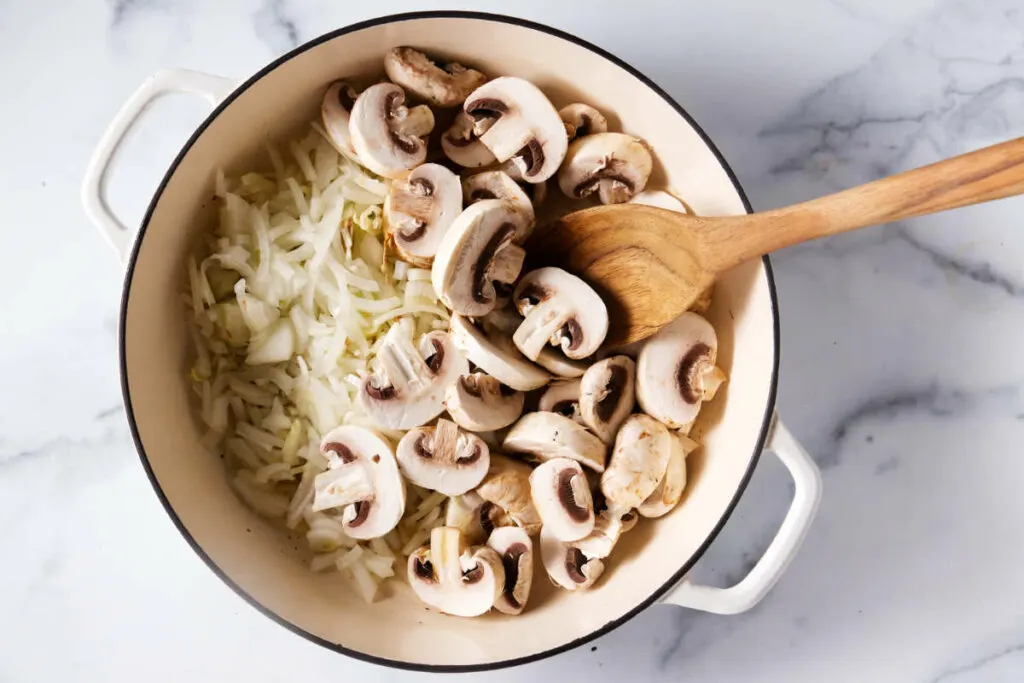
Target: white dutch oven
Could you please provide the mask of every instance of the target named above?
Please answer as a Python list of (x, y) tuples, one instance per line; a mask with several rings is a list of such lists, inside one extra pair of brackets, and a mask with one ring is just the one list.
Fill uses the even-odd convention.
[[(814, 515), (820, 496), (820, 476), (812, 461), (773, 415), (779, 352), (778, 314), (768, 258), (742, 266), (720, 279), (709, 316), (720, 337), (719, 363), (731, 378), (718, 398), (702, 411), (696, 435), (706, 446), (688, 461), (690, 484), (682, 504), (664, 519), (642, 523), (619, 543), (609, 570), (593, 590), (573, 594), (557, 591), (539, 576), (527, 611), (517, 618), (495, 614), (469, 621), (425, 610), (402, 583), (371, 606), (340, 586), (338, 576), (311, 574), (299, 543), (245, 508), (229, 489), (222, 462), (203, 451), (187, 384), (187, 316), (181, 304), (186, 256), (197, 234), (211, 224), (214, 173), (263, 166), (264, 144), (300, 130), (316, 116), (324, 87), (337, 77), (380, 72), (384, 51), (404, 43), (457, 59), (492, 74), (523, 76), (540, 86), (557, 105), (582, 100), (609, 114), (612, 125), (649, 141), (660, 164), (650, 185), (676, 188), (698, 214), (719, 215), (749, 211), (749, 206), (725, 161), (693, 120), (657, 86), (617, 58), (568, 34), (521, 20), (463, 12), (433, 12), (381, 18), (329, 33), (276, 60), (243, 84), (186, 70), (156, 73), (129, 99), (102, 139), (87, 172), (82, 192), (88, 215), (127, 263), (120, 324), (120, 363), (127, 414), (141, 460), (162, 503), (190, 545), (225, 582), (267, 616), (316, 643), (357, 658), (404, 668), (454, 671), (493, 668), (534, 660), (575, 647), (611, 630), (656, 601), (730, 615), (750, 608), (766, 594), (794, 555)], [(175, 159), (152, 200), (136, 237), (108, 210), (103, 184), (120, 141), (153, 99), (170, 92), (193, 92), (216, 106)], [(789, 469), (796, 487), (791, 507), (772, 544), (743, 581), (726, 589), (695, 585), (684, 578), (722, 527), (745, 488), (762, 450), (773, 451)]]

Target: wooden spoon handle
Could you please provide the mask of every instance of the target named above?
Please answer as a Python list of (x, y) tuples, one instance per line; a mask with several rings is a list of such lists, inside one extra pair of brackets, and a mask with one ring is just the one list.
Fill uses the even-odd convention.
[(721, 272), (750, 259), (802, 242), (867, 226), (896, 221), (1007, 197), (1024, 193), (1024, 137), (1022, 137), (806, 202), (753, 215), (713, 219), (716, 224), (707, 236), (704, 266), (712, 271)]

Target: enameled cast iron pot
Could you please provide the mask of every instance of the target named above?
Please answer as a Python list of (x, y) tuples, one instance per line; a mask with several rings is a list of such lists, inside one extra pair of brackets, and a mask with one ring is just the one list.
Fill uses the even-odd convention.
[[(393, 46), (410, 45), (472, 65), (490, 74), (523, 76), (541, 87), (557, 106), (581, 100), (606, 113), (613, 127), (643, 138), (654, 147), (657, 166), (649, 186), (676, 188), (699, 215), (734, 214), (751, 210), (735, 177), (705, 134), (680, 106), (648, 79), (612, 55), (567, 33), (517, 19), (465, 12), (432, 12), (385, 17), (334, 31), (293, 50), (242, 83), (188, 71), (164, 71), (148, 79), (121, 110), (100, 143), (88, 169), (82, 192), (88, 214), (127, 263), (120, 323), (120, 369), (127, 414), (139, 455), (160, 500), (187, 541), (217, 575), (264, 614), (304, 637), (349, 656), (402, 668), (451, 671), (479, 670), (522, 663), (561, 652), (608, 632), (657, 601), (720, 613), (736, 613), (752, 607), (777, 580), (796, 551), (815, 512), (820, 495), (820, 476), (814, 464), (774, 416), (779, 350), (779, 320), (768, 258), (739, 267), (719, 280), (709, 317), (720, 337), (719, 363), (730, 377), (722, 393), (703, 409), (695, 433), (705, 446), (688, 460), (689, 485), (683, 502), (666, 518), (642, 523), (617, 545), (606, 574), (592, 590), (576, 593), (558, 591), (539, 575), (527, 610), (521, 615), (460, 619), (425, 610), (401, 582), (370, 606), (340, 585), (337, 575), (312, 575), (299, 544), (246, 508), (230, 491), (222, 462), (201, 449), (188, 383), (188, 317), (181, 304), (187, 251), (213, 218), (213, 185), (217, 168), (230, 172), (265, 165), (265, 143), (301, 131), (316, 116), (326, 85), (339, 77), (380, 73), (384, 51)], [(119, 143), (149, 103), (163, 94), (182, 91), (203, 95), (216, 107), (178, 154), (153, 197), (136, 237), (108, 210), (103, 185)], [(764, 449), (775, 452), (793, 475), (796, 496), (775, 540), (748, 576), (735, 587), (721, 589), (694, 585), (683, 578), (724, 526)]]

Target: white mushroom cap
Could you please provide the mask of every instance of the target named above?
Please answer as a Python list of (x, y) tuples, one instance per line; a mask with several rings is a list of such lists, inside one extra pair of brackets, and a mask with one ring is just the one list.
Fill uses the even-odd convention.
[(496, 528), (515, 525), (515, 523), (500, 506), (482, 499), (478, 493), (471, 491), (464, 494), (450, 497), (447, 502), (445, 512), (445, 526), (460, 529), (468, 544), (476, 544), (483, 543)]
[(438, 298), (447, 306), (461, 315), (480, 317), (495, 309), (499, 300), (519, 275), (525, 255), (524, 249), (514, 244), (522, 216), (513, 205), (498, 199), (488, 199), (472, 204), (457, 217), (441, 240), (431, 271), (431, 280)]
[(500, 77), (486, 83), (468, 96), (462, 109), (475, 119), (475, 130), (480, 139), (501, 163), (514, 157), (525, 180), (532, 183), (541, 182), (553, 176), (565, 157), (568, 142), (563, 122), (543, 92), (529, 81), (514, 77)]
[(448, 496), (460, 495), (476, 487), (483, 479), (489, 468), (489, 447), (477, 436), (467, 432), (461, 432), (454, 422), (440, 418), (435, 426), (414, 428), (405, 434), (399, 442), (396, 453), (401, 471), (409, 481), (421, 487), (433, 490)]
[(430, 546), (422, 548), (410, 555), (407, 567), (409, 583), (417, 597), (425, 604), (450, 615), (471, 617), (481, 615), (489, 611), (501, 593), (505, 582), (504, 568), (500, 556), (491, 548), (484, 546), (468, 549), (458, 529), (439, 527), (432, 530)]
[(604, 443), (584, 427), (571, 419), (553, 412), (532, 412), (522, 416), (509, 431), (503, 443), (503, 447), (507, 452), (528, 454), (541, 462), (557, 458), (567, 458), (575, 460), (598, 472), (605, 471), (606, 448)]
[(498, 506), (520, 527), (526, 530), (528, 534), (535, 535), (541, 529), (541, 519), (531, 499), (530, 477), (533, 470), (528, 464), (494, 453), (491, 457), (490, 471), (475, 492), (484, 500)]
[(542, 412), (548, 412), (560, 414), (577, 422), (583, 424), (580, 408), (580, 380), (564, 380), (550, 383), (540, 397), (538, 404), (538, 410)]
[[(347, 497), (348, 503), (342, 512), (342, 523), (347, 534), (353, 538), (363, 540), (384, 536), (396, 527), (405, 510), (406, 494), (404, 481), (400, 474), (390, 443), (378, 434), (363, 427), (349, 425), (335, 428), (326, 434), (321, 441), (321, 452), (327, 457), (330, 469), (318, 476), (315, 482), (314, 511), (335, 507), (332, 503)], [(333, 475), (339, 471), (355, 472), (357, 466), (362, 472), (362, 476), (341, 478)], [(371, 492), (366, 494), (365, 479), (369, 480)]]
[(594, 527), (595, 519), (592, 496), (588, 481), (578, 461), (567, 458), (555, 458), (542, 463), (534, 469), (530, 477), (531, 497), (543, 523), (543, 529), (548, 530), (556, 538), (564, 542), (576, 541), (589, 535)]
[(570, 140), (592, 134), (607, 132), (608, 126), (606, 118), (597, 110), (589, 105), (581, 103), (573, 103), (561, 108), (558, 113), (566, 128), (569, 141)]
[(526, 317), (513, 336), (513, 342), (528, 359), (536, 360), (547, 344), (560, 345), (566, 357), (577, 360), (591, 355), (597, 351), (606, 336), (609, 322), (607, 310), (599, 295), (581, 279), (559, 268), (543, 267), (532, 271), (523, 276), (515, 290), (514, 299), (516, 308)]
[(473, 132), (474, 123), (473, 118), (461, 111), (451, 126), (441, 138), (441, 144), (442, 150), (446, 156), (458, 165), (469, 168), (478, 168), (494, 164), (496, 160), (493, 154)]
[(646, 190), (635, 195), (628, 203), (638, 204), (657, 207), (686, 214), (688, 210), (683, 202), (668, 192), (657, 190)]
[(489, 324), (490, 315), (481, 321), (481, 326), (477, 326), (467, 319), (459, 315), (453, 315), (451, 321), (451, 338), (471, 362), (503, 384), (520, 391), (529, 391), (545, 385), (550, 379), (549, 374), (522, 356), (509, 337)]
[(522, 392), (511, 389), (494, 378), (482, 373), (472, 373), (463, 376), (449, 387), (446, 394), (445, 406), (454, 421), (462, 428), (476, 432), (498, 430), (511, 424), (521, 415), (526, 397)]
[(639, 506), (652, 494), (665, 474), (673, 447), (672, 442), (673, 436), (664, 425), (648, 415), (634, 413), (623, 423), (618, 433), (610, 461), (601, 478), (601, 490), (610, 509), (625, 511)]
[(381, 83), (368, 87), (357, 99), (350, 115), (350, 129), (352, 144), (361, 164), (379, 175), (390, 178), (400, 178), (426, 160), (427, 146), (422, 137), (430, 133), (434, 124), (433, 114), (425, 104), (410, 109), (404, 106), (405, 94), (401, 87), (391, 83)]
[(355, 161), (359, 160), (352, 142), (350, 130), (350, 115), (358, 95), (357, 91), (347, 82), (342, 79), (331, 84), (325, 94), (321, 107), (321, 116), (324, 129), (334, 145), (342, 154)]
[(558, 175), (559, 185), (565, 195), (572, 198), (582, 198), (596, 191), (602, 204), (624, 203), (644, 189), (651, 173), (653, 162), (650, 151), (642, 141), (621, 133), (600, 133), (576, 139), (569, 147), (565, 161)]
[(394, 183), (385, 201), (384, 210), (389, 232), (399, 256), (404, 260), (416, 266), (426, 267), (432, 263), (442, 238), (462, 209), (462, 189), (458, 176), (444, 166), (428, 163), (416, 167), (405, 180)]
[(717, 335), (709, 322), (696, 313), (686, 312), (649, 339), (639, 355), (637, 366), (637, 398), (642, 410), (672, 428), (681, 428), (692, 423), (697, 416), (703, 401), (711, 400), (726, 377), (715, 365), (717, 354)]
[(596, 363), (587, 370), (581, 379), (579, 405), (583, 423), (587, 426), (606, 444), (612, 443), (621, 424), (632, 413), (635, 400), (635, 383), (636, 363), (627, 356), (621, 355), (607, 358)]
[(406, 430), (425, 424), (443, 411), (447, 387), (468, 371), (468, 363), (447, 334), (438, 330), (421, 336), (418, 349), (412, 342), (410, 325), (403, 321), (392, 326), (378, 352), (382, 374), (371, 375), (363, 381), (359, 394), (360, 401), (368, 416), (382, 428)]
[(540, 534), (540, 549), (543, 566), (553, 583), (567, 590), (579, 590), (590, 588), (603, 573), (604, 565), (600, 559), (589, 559), (574, 544), (564, 542), (556, 538), (545, 525)]
[(561, 351), (549, 346), (545, 346), (539, 353), (535, 363), (547, 370), (554, 375), (558, 377), (572, 379), (582, 377), (588, 366), (585, 362), (570, 359), (565, 356)]
[(533, 574), (533, 545), (531, 539), (525, 530), (518, 527), (501, 527), (493, 530), (486, 544), (501, 556), (505, 572), (505, 582), (501, 593), (494, 605), (497, 610), (505, 614), (518, 615), (524, 610), (529, 597)]
[(700, 446), (697, 442), (682, 434), (672, 433), (672, 445), (669, 461), (664, 476), (654, 491), (637, 508), (637, 512), (644, 517), (653, 518), (663, 516), (672, 510), (678, 503), (686, 486), (686, 457)]
[(515, 240), (516, 244), (522, 244), (532, 231), (535, 219), (534, 209), (530, 199), (518, 183), (507, 174), (499, 170), (491, 170), (476, 173), (465, 178), (462, 185), (463, 195), (467, 204), (487, 199), (499, 199), (507, 202), (512, 205), (520, 212), (522, 219), (521, 224), (518, 228)]
[(395, 47), (386, 53), (384, 61), (385, 71), (389, 79), (424, 100), (439, 107), (452, 107), (461, 104), (471, 92), (486, 82), (488, 78), (482, 73), (454, 62), (436, 62), (422, 52), (410, 47)]

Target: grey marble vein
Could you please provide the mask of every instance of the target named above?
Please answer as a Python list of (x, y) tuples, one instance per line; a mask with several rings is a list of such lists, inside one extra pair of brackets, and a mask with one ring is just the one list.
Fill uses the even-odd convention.
[(827, 442), (814, 451), (815, 460), (822, 469), (828, 469), (840, 464), (840, 454), (851, 431), (872, 420), (893, 420), (910, 413), (926, 414), (936, 418), (949, 418), (977, 409), (980, 404), (1009, 404), (1010, 414), (1016, 414), (1019, 409), (1020, 387), (1016, 385), (999, 386), (980, 391), (968, 391), (957, 388), (946, 388), (935, 383), (922, 387), (897, 388), (884, 393), (870, 396), (854, 406), (837, 419), (830, 431)]
[(142, 12), (156, 9), (161, 10), (165, 10), (169, 9), (167, 0), (108, 0), (111, 7), (110, 26), (112, 29), (116, 29), (137, 14)]
[(943, 672), (936, 677), (930, 680), (929, 683), (940, 683), (955, 680), (967, 673), (972, 673), (1012, 656), (1019, 654), (1024, 653), (1024, 643), (1018, 643), (985, 656), (972, 662), (949, 669)]
[(299, 45), (299, 34), (297, 26), (290, 14), (284, 0), (265, 0), (254, 16), (255, 29), (258, 36), (273, 50), (277, 53), (285, 52)]
[(95, 413), (94, 421), (103, 425), (103, 431), (97, 436), (91, 436), (87, 438), (76, 438), (66, 435), (60, 435), (42, 442), (30, 448), (22, 448), (15, 450), (5, 450), (4, 442), (0, 439), (0, 469), (26, 460), (45, 455), (59, 449), (109, 443), (113, 441), (126, 431), (126, 427), (122, 428), (120, 420), (115, 421), (110, 419), (123, 414), (123, 407), (120, 403), (110, 407), (101, 409)]
[(893, 225), (892, 230), (894, 235), (914, 249), (926, 255), (935, 266), (947, 272), (952, 272), (977, 284), (984, 286), (993, 287), (1015, 298), (1024, 296), (1024, 284), (1002, 273), (996, 272), (991, 263), (981, 262), (970, 262), (944, 253), (938, 249), (929, 245), (910, 231), (906, 225)]

